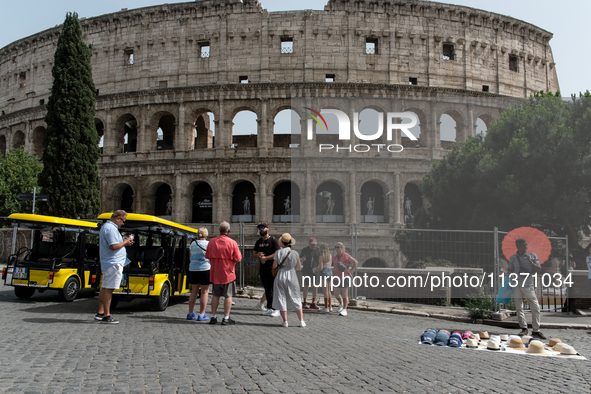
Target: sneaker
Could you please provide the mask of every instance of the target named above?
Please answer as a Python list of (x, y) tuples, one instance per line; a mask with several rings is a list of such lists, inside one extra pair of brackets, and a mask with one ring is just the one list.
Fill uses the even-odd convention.
[(213, 325), (217, 324), (217, 317), (211, 317), (210, 320), (209, 324)]
[(114, 324), (118, 324), (119, 322), (119, 321), (112, 318), (112, 316), (108, 315), (110, 316), (104, 316), (102, 320), (101, 319), (101, 323)]
[(331, 307), (329, 307), (329, 312), (333, 312), (333, 308)]
[(288, 323), (289, 322), (285, 321), (282, 323), (282, 327), (288, 327)]
[(196, 313), (192, 312), (187, 314), (187, 320), (198, 320), (198, 315)]
[(264, 316), (269, 316), (275, 311), (272, 309), (268, 309), (266, 310), (261, 314)]
[(226, 320), (226, 318), (222, 319), (221, 325), (223, 326), (228, 325), (234, 325), (236, 322), (232, 319), (228, 317)]
[(276, 310), (273, 310), (271, 314), (268, 316), (274, 317), (278, 317), (280, 316), (280, 312)]
[(104, 314), (101, 314), (97, 313), (94, 318), (94, 320), (98, 321), (102, 321), (104, 317)]
[(306, 327), (306, 322), (304, 321), (300, 321), (300, 327)]
[(539, 331), (537, 332), (532, 332), (532, 337), (537, 338), (544, 340), (545, 340), (548, 338), (542, 334), (543, 333)]
[(309, 309), (319, 310), (319, 307), (315, 304), (317, 303), (312, 303), (309, 307)]
[(256, 309), (257, 309), (264, 312), (265, 311), (268, 309), (264, 306), (264, 303), (257, 303)]
[(318, 310), (320, 311), (318, 312), (323, 313), (329, 313), (330, 311), (330, 309), (328, 308), (323, 308)]
[(211, 319), (206, 315), (204, 314), (202, 315), (197, 315), (197, 316), (196, 320), (199, 321), (207, 321)]
[(231, 304), (232, 305), (236, 305), (236, 304), (233, 300)]
[(518, 336), (521, 336), (519, 337), (523, 336), (528, 335), (528, 330), (527, 328), (523, 328), (518, 334)]
[(302, 304), (302, 309), (309, 309), (309, 304), (305, 302)]
[(338, 307), (337, 312), (338, 312), (340, 313), (344, 308), (343, 304), (342, 304)]
[(347, 314), (348, 314), (346, 309), (344, 309), (338, 314), (341, 316), (347, 316)]

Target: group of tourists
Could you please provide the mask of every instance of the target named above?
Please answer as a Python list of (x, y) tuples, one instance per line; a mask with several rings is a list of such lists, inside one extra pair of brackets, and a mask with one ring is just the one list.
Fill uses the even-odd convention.
[[(340, 316), (347, 316), (348, 292), (353, 272), (359, 263), (346, 252), (342, 242), (335, 243), (333, 256), (327, 243), (319, 243), (313, 237), (308, 240), (308, 245), (299, 254), (295, 249), (296, 241), (289, 233), (285, 233), (278, 239), (270, 235), (267, 223), (260, 223), (257, 227), (261, 237), (254, 246), (252, 256), (259, 260), (260, 276), (264, 289), (264, 293), (257, 307), (266, 316), (275, 317), (282, 316), (282, 327), (288, 327), (287, 311), (295, 311), (302, 327), (306, 326), (303, 316), (303, 309), (313, 309), (326, 313), (333, 312), (332, 300), (333, 296), (340, 302), (337, 311)], [(207, 321), (211, 324), (218, 324), (217, 312), (221, 296), (224, 298), (222, 325), (232, 325), (236, 322), (230, 318), (230, 312), (233, 304), (232, 299), (236, 293), (236, 280), (235, 265), (243, 259), (237, 243), (229, 237), (230, 227), (229, 222), (222, 222), (219, 227), (219, 236), (207, 241), (208, 233), (206, 228), (198, 228), (198, 238), (190, 244), (190, 262), (187, 280), (191, 285), (187, 320)], [(113, 291), (121, 284), (123, 267), (127, 262), (125, 247), (133, 244), (133, 237), (129, 237), (124, 240), (117, 228), (125, 223), (127, 215), (125, 211), (120, 210), (114, 212), (112, 216), (101, 229), (100, 240), (101, 264), (104, 276), (99, 301), (99, 309), (94, 319), (113, 324), (119, 323), (110, 316), (110, 304)], [(316, 301), (318, 288), (310, 285), (314, 276), (320, 282), (324, 297), (324, 306), (321, 310)], [(206, 310), (210, 286), (212, 293), (211, 316), (206, 316)], [(307, 284), (303, 291), (303, 303), (300, 290), (299, 271)], [(309, 287), (313, 287), (311, 304), (306, 303)], [(332, 276), (338, 277), (338, 286), (332, 287)], [(198, 313), (194, 310), (198, 297), (200, 300)]]

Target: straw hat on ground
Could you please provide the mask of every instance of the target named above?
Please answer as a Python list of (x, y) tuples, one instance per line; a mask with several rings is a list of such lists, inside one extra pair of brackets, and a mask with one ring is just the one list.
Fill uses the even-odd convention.
[(544, 346), (542, 342), (537, 340), (531, 340), (529, 344), (528, 351), (527, 349), (526, 353), (531, 354), (545, 356), (549, 356), (550, 354), (544, 348)]

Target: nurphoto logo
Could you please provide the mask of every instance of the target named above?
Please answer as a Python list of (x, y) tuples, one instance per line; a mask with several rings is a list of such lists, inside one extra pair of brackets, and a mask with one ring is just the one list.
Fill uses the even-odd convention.
[[(384, 118), (385, 117), (386, 129), (385, 131), (387, 141), (392, 141), (395, 130), (399, 130), (408, 138), (413, 141), (419, 140), (409, 130), (418, 124), (418, 120), (417, 115), (411, 112), (387, 112), (384, 116), (383, 112), (378, 112), (377, 123), (377, 131), (372, 134), (365, 134), (360, 131), (359, 126), (360, 121), (359, 116), (359, 112), (353, 112), (353, 133), (359, 140), (366, 141), (375, 141), (381, 138), (384, 134)], [(323, 115), (332, 115), (336, 116), (338, 123), (338, 139), (341, 141), (351, 141), (351, 122), (349, 116), (343, 111), (336, 109), (322, 109), (318, 111), (308, 107), (303, 107), (307, 112), (303, 112), (312, 119), (307, 119), (307, 140), (314, 140), (314, 120), (322, 132), (329, 132), (328, 125)], [(374, 144), (360, 144), (344, 146), (331, 144), (318, 144), (319, 152), (336, 149), (337, 152), (342, 151), (368, 152), (374, 148), (378, 151), (384, 148), (390, 152), (402, 152), (403, 146), (399, 144), (391, 144), (389, 145), (376, 143)], [(401, 122), (406, 119), (410, 120), (409, 124)]]

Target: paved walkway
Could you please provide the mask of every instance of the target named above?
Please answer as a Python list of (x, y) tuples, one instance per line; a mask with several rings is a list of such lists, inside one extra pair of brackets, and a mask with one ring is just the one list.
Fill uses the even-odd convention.
[[(427, 317), (354, 310), (346, 317), (309, 311), (305, 314), (308, 328), (279, 328), (280, 318), (263, 317), (254, 308), (256, 300), (237, 298), (232, 316), (238, 323), (234, 326), (214, 326), (185, 320), (188, 302), (175, 301), (165, 312), (153, 312), (145, 301), (121, 302), (113, 314), (122, 322), (118, 325), (104, 325), (93, 320), (97, 303), (96, 298), (81, 298), (72, 303), (59, 303), (55, 293), (46, 292), (26, 301), (17, 299), (11, 287), (0, 286), (0, 328), (4, 338), (0, 343), (0, 391), (26, 393), (99, 393), (103, 392), (142, 393), (264, 393), (276, 392), (295, 393), (411, 392), (417, 393), (470, 392), (492, 392), (581, 393), (590, 391), (591, 362), (417, 345), (420, 334), (427, 327), (504, 333), (508, 330), (483, 324), (455, 322)], [(548, 329), (545, 333), (573, 345), (584, 356), (591, 358), (591, 336), (586, 330)], [(289, 313), (289, 321), (294, 327), (297, 323), (296, 313)]]

